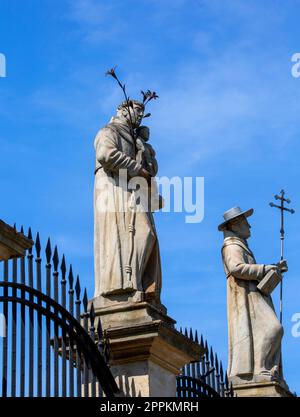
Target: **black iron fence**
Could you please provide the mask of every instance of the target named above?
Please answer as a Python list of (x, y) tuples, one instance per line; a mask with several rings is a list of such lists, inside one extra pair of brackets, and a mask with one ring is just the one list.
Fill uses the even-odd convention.
[[(203, 356), (199, 358), (199, 361), (185, 365), (181, 373), (177, 378), (177, 397), (233, 397), (234, 393), (231, 385), (228, 380), (227, 373), (223, 369), (222, 361), (219, 361), (217, 354), (213, 352), (212, 346), (209, 348), (207, 341), (204, 342), (202, 334), (199, 342), (198, 332), (193, 333), (191, 328), (189, 332), (186, 328), (183, 334), (187, 337), (200, 344), (205, 352)], [(180, 328), (180, 332), (183, 333), (182, 328)]]
[[(93, 303), (88, 311), (88, 299), (86, 289), (82, 291), (78, 275), (75, 280), (71, 264), (67, 270), (65, 255), (60, 259), (57, 247), (53, 249), (49, 238), (43, 255), (39, 234), (37, 234), (32, 248), (28, 250), (24, 257), (3, 262), (3, 276), (0, 280), (0, 318), (3, 326), (0, 330), (0, 394), (4, 397), (52, 397), (100, 397), (104, 396), (113, 397), (119, 391), (108, 365), (109, 357), (109, 342), (102, 330), (100, 319), (96, 320)], [(200, 345), (205, 353), (198, 361), (185, 365), (177, 379), (177, 397), (230, 397), (235, 396), (221, 362), (202, 336), (199, 341), (197, 332), (179, 330)], [(32, 240), (31, 228), (27, 237)]]
[[(108, 347), (103, 334), (100, 319), (96, 324), (93, 304), (88, 312), (88, 299), (86, 290), (82, 291), (78, 275), (75, 283), (72, 266), (67, 269), (64, 255), (60, 261), (57, 246), (52, 250), (50, 239), (47, 241), (44, 266), (42, 255), (40, 237), (37, 233), (33, 248), (29, 249), (25, 257), (2, 262), (3, 266), (3, 277), (0, 281), (0, 313), (2, 320), (4, 334), (0, 337), (1, 359), (0, 391), (3, 397), (45, 396), (50, 397), (113, 396), (118, 392), (118, 388), (108, 366)], [(32, 240), (32, 234), (29, 228), (28, 238)]]

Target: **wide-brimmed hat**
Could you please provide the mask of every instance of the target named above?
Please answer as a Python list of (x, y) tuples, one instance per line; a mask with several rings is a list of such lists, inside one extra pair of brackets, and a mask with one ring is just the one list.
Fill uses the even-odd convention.
[(236, 218), (241, 216), (248, 217), (252, 215), (254, 211), (253, 208), (250, 209), (246, 211), (242, 211), (240, 207), (234, 207), (225, 212), (223, 216), (225, 221), (218, 226), (218, 230), (222, 232), (225, 228), (228, 222)]

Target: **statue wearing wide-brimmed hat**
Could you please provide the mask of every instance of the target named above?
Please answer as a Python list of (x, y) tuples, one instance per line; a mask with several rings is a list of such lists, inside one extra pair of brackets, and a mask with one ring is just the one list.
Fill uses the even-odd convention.
[(229, 348), (228, 376), (233, 385), (237, 385), (245, 383), (277, 380), (283, 382), (281, 363), (281, 342), (283, 334), (283, 328), (278, 319), (274, 310), (271, 296), (262, 294), (257, 287), (259, 283), (270, 271), (280, 274), (281, 263), (272, 265), (257, 264), (254, 256), (246, 241), (250, 236), (250, 227), (247, 218), (253, 214), (253, 208), (245, 211), (238, 207), (234, 207), (224, 213), (224, 221), (218, 226), (219, 230), (224, 232), (224, 243), (222, 249), (222, 257), (227, 278), (227, 301)]

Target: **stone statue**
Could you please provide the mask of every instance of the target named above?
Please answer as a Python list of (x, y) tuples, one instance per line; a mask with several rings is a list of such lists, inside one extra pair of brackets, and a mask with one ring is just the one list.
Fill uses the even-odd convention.
[[(94, 199), (94, 248), (95, 270), (95, 292), (94, 297), (102, 297), (102, 306), (119, 301), (148, 301), (156, 305), (160, 305), (161, 280), (161, 267), (159, 246), (153, 218), (151, 210), (136, 210), (135, 191), (128, 186), (130, 181), (142, 179), (141, 183), (146, 187), (151, 187), (151, 178), (157, 174), (157, 165), (154, 149), (143, 140), (143, 131), (138, 129), (144, 114), (144, 104), (134, 99), (121, 104), (117, 109), (117, 113), (104, 128), (99, 131), (95, 140), (96, 161)], [(149, 136), (148, 128), (144, 127), (144, 135)]]
[(258, 382), (274, 380), (283, 381), (281, 362), (281, 342), (283, 335), (283, 328), (276, 315), (271, 297), (263, 295), (257, 288), (258, 284), (268, 272), (274, 270), (279, 273), (283, 268), (282, 262), (275, 265), (256, 264), (255, 258), (246, 240), (250, 237), (250, 227), (247, 218), (253, 214), (253, 209), (244, 212), (237, 206), (224, 213), (224, 222), (217, 228), (224, 233), (224, 243), (222, 249), (222, 257), (227, 280), (227, 304), (229, 347), (228, 376), (233, 385), (251, 382)]

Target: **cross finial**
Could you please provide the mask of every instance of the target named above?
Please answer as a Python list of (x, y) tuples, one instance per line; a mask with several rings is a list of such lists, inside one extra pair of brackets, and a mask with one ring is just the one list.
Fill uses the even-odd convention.
[(285, 192), (283, 189), (280, 191), (280, 195), (277, 194), (273, 197), (277, 200), (280, 200), (280, 205), (277, 205), (272, 202), (269, 204), (271, 207), (275, 207), (280, 209), (281, 210), (289, 212), (292, 214), (296, 213), (294, 209), (290, 209), (285, 206), (284, 205), (285, 202), (290, 205), (291, 201), (289, 198), (285, 198)]
[[(280, 191), (280, 195), (277, 194), (274, 196), (275, 200), (279, 200), (280, 201), (280, 205), (274, 204), (272, 201), (269, 205), (272, 207), (278, 208), (280, 211), (281, 216), (280, 227), (281, 256), (280, 257), (281, 262), (284, 262), (284, 239), (285, 235), (284, 224), (284, 212), (288, 212), (294, 215), (295, 211), (296, 210), (286, 207), (285, 204), (290, 204), (291, 200), (290, 199), (285, 197), (285, 192), (283, 189)], [(283, 286), (282, 281), (281, 279), (280, 286), (280, 321), (282, 324), (282, 298)], [(286, 269), (282, 269), (281, 272), (285, 272), (288, 270)]]

